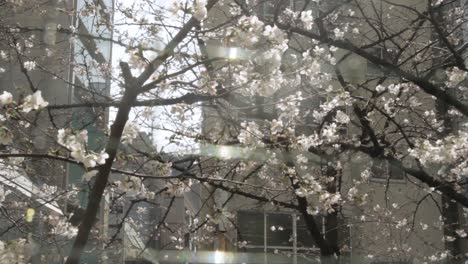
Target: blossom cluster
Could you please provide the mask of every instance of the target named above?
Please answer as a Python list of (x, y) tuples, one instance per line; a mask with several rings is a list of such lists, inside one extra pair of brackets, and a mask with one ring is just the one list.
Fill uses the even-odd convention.
[(264, 134), (260, 129), (260, 126), (255, 122), (250, 121), (252, 122), (242, 122), (241, 125), (242, 129), (239, 134), (238, 137), (240, 143), (250, 146), (257, 146), (261, 147), (265, 145), (262, 141)]
[(7, 189), (6, 191), (3, 185), (0, 185), (0, 206), (2, 206), (2, 203), (6, 200), (6, 196), (10, 194), (11, 192), (11, 191)]
[(124, 128), (123, 133), (121, 139), (122, 143), (127, 144), (132, 144), (133, 142), (133, 140), (137, 138), (139, 133), (138, 129), (135, 123), (131, 122), (127, 122)]
[(461, 132), (457, 135), (450, 135), (442, 139), (434, 141), (426, 140), (422, 140), (417, 142), (417, 147), (409, 150), (410, 155), (414, 157), (419, 159), (423, 164), (444, 164), (453, 163), (457, 161), (461, 158), (465, 159), (468, 155), (468, 132)]
[(123, 180), (115, 181), (113, 184), (116, 188), (113, 190), (123, 193), (128, 197), (145, 198), (149, 200), (153, 200), (155, 196), (155, 192), (149, 191), (143, 183), (141, 179), (141, 178), (133, 176), (124, 176)]
[[(44, 100), (42, 96), (42, 92), (39, 90), (32, 94), (25, 97), (22, 104), (19, 105), (19, 109), (24, 112), (28, 113), (33, 110), (39, 110), (48, 106), (48, 102)], [(4, 91), (0, 96), (0, 107), (10, 106), (16, 104), (11, 93)]]
[(78, 228), (74, 226), (69, 222), (68, 222), (66, 218), (60, 217), (61, 218), (55, 217), (49, 217), (52, 218), (56, 218), (54, 219), (53, 220), (54, 226), (51, 231), (51, 234), (56, 235), (58, 235), (64, 237), (68, 239), (71, 239), (76, 236), (78, 232)]
[(29, 263), (28, 258), (27, 246), (31, 244), (28, 244), (26, 239), (19, 239), (17, 240), (13, 240), (6, 243), (2, 241), (0, 241), (0, 263), (11, 263), (24, 264)]
[(167, 189), (166, 193), (172, 196), (176, 196), (177, 197), (181, 196), (185, 193), (190, 191), (191, 190), (192, 180), (184, 181), (177, 179), (172, 179), (167, 181), (166, 187)]
[[(338, 93), (329, 100), (328, 100), (320, 105), (320, 109), (318, 110), (314, 110), (313, 112), (313, 116), (316, 120), (316, 122), (321, 122), (325, 116), (333, 110), (338, 109), (336, 108), (350, 106), (352, 102), (350, 94), (347, 92), (341, 92), (339, 93)], [(340, 116), (336, 118), (340, 119)]]
[[(236, 85), (243, 88), (239, 91), (246, 95), (255, 95), (270, 96), (288, 83), (280, 67), (284, 61), (283, 59), (284, 53), (287, 49), (288, 40), (284, 31), (275, 26), (266, 25), (256, 16), (242, 16), (237, 22), (236, 26), (228, 28), (226, 41), (236, 43), (236, 47), (228, 48), (232, 52), (228, 56), (231, 61), (236, 63), (232, 76)], [(241, 54), (249, 54), (249, 60), (244, 60), (247, 56)]]
[(29, 95), (24, 98), (22, 103), (18, 105), (14, 99), (12, 94), (6, 91), (0, 94), (0, 111), (2, 108), (7, 109), (6, 115), (0, 114), (0, 144), (5, 145), (11, 144), (13, 141), (14, 135), (12, 131), (6, 126), (2, 126), (2, 122), (6, 121), (11, 115), (11, 111), (7, 110), (18, 110), (27, 113), (31, 112), (33, 110), (39, 110), (48, 106), (48, 102), (43, 99), (41, 91), (39, 90)]
[(468, 149), (468, 133), (464, 132), (460, 132), (456, 135), (449, 135), (444, 138), (435, 141), (431, 141), (427, 139), (417, 141), (416, 146), (409, 150), (409, 154), (420, 162), (424, 166), (428, 168), (438, 168), (436, 175), (445, 181), (453, 183), (454, 190), (461, 193), (465, 192), (465, 186), (457, 184), (468, 176)]
[(207, 16), (206, 0), (196, 0), (193, 6), (193, 17), (200, 21), (204, 20)]
[(468, 72), (458, 69), (460, 68), (455, 67), (450, 70), (447, 70), (446, 73), (448, 78), (447, 85), (449, 87), (455, 87), (458, 85), (467, 78), (468, 74)]
[[(192, 6), (189, 10), (194, 18), (198, 20), (199, 21), (203, 21), (207, 16), (208, 12), (206, 7), (207, 3), (206, 0), (195, 0)], [(171, 14), (175, 16), (179, 16), (182, 14), (187, 12), (187, 9), (185, 8), (185, 4), (183, 3), (179, 0), (173, 0), (167, 9)]]
[(92, 168), (98, 165), (104, 164), (106, 159), (109, 157), (107, 153), (103, 151), (99, 153), (94, 152), (87, 149), (88, 138), (88, 134), (87, 130), (83, 130), (78, 132), (74, 132), (69, 129), (59, 129), (57, 137), (58, 143), (63, 146), (70, 150), (72, 157), (83, 164), (87, 168)]

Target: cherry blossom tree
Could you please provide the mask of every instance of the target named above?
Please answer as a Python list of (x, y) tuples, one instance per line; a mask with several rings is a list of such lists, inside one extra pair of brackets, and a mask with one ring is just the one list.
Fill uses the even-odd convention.
[[(47, 32), (48, 28), (25, 26), (8, 19), (0, 19), (0, 58), (16, 68), (25, 89), (18, 92), (16, 87), (5, 87), (0, 95), (0, 136), (2, 168), (11, 175), (20, 171), (66, 173), (72, 165), (81, 168), (83, 185), (76, 186), (58, 184), (53, 176), (35, 180), (44, 184), (34, 195), (40, 203), (64, 212), (43, 216), (52, 227), (49, 236), (34, 235), (42, 241), (52, 241), (58, 236), (73, 238), (73, 245), (65, 263), (79, 263), (83, 251), (97, 238), (106, 249), (114, 245), (126, 222), (133, 221), (131, 213), (144, 214), (143, 204), (155, 204), (164, 197), (169, 197), (165, 212), (143, 239), (143, 253), (159, 231), (171, 232), (171, 246), (184, 250), (183, 237), (189, 233), (199, 245), (209, 248), (221, 228), (242, 234), (235, 219), (237, 210), (246, 208), (292, 212), (303, 220), (306, 230), (324, 263), (334, 263), (352, 250), (339, 231), (345, 227), (354, 226), (367, 242), (352, 244), (354, 252), (373, 258), (379, 256), (426, 261), (438, 261), (446, 258), (462, 261), (466, 233), (464, 226), (468, 204), (466, 189), (468, 142), (466, 119), (468, 112), (466, 77), (465, 9), (461, 1), (361, 1), (279, 0), (269, 1), (175, 0), (165, 5), (158, 1), (140, 0), (133, 3), (116, 2), (114, 11), (93, 2), (78, 11), (66, 4), (55, 10), (66, 14), (97, 18), (94, 23), (107, 23), (114, 33), (111, 37), (56, 25), (56, 33), (69, 44), (80, 38), (112, 42), (118, 62), (112, 69), (108, 63), (67, 61), (67, 54), (63, 54), (63, 65), (72, 64), (73, 73), (90, 79), (96, 72), (112, 82), (111, 90), (100, 90), (62, 77), (63, 84), (73, 86), (80, 102), (58, 103), (48, 100), (36, 76), (40, 74), (55, 79), (61, 79), (57, 65), (44, 63), (59, 53), (37, 39), (37, 34)], [(9, 206), (24, 209), (25, 203), (16, 202), (10, 184), (0, 190), (0, 206), (10, 225), (2, 234), (18, 229), (23, 237), (7, 245), (0, 243), (1, 258), (27, 263), (32, 239), (24, 227), (31, 224), (34, 214), (31, 210), (17, 218), (8, 217)], [(197, 212), (188, 213), (192, 219), (188, 226), (173, 229), (165, 222), (177, 198), (193, 192), (194, 186), (200, 186), (202, 205)], [(113, 234), (100, 234), (98, 215), (106, 196), (111, 198), (110, 205), (129, 202)], [(41, 1), (7, 1), (0, 4), (17, 13), (29, 14)], [(425, 249), (415, 248), (412, 243), (422, 237), (425, 231), (444, 229), (439, 238), (425, 243)], [(91, 120), (75, 126), (76, 115), (87, 111), (93, 113)], [(87, 204), (83, 209), (77, 206), (80, 192), (85, 193)], [(436, 218), (426, 221), (420, 215), (427, 211), (435, 212)], [(229, 241), (241, 248), (249, 245), (249, 241)], [(403, 183), (406, 193), (400, 198), (396, 191)], [(99, 143), (89, 135), (97, 130), (101, 136)], [(110, 13), (114, 18), (113, 22), (98, 19)], [(271, 232), (283, 231), (286, 227), (272, 225)], [(149, 142), (142, 139), (143, 131), (153, 136)], [(0, 76), (11, 69), (0, 64)], [(43, 142), (38, 144), (38, 130)]]

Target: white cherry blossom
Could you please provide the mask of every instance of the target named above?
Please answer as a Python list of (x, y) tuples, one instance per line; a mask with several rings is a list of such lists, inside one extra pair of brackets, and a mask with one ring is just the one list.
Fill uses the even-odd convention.
[(465, 80), (468, 75), (468, 72), (461, 70), (457, 67), (455, 67), (450, 70), (446, 72), (448, 77), (448, 80), (447, 85), (450, 87), (454, 87), (460, 83), (461, 82)]
[(337, 29), (336, 27), (333, 31), (336, 39), (340, 39), (344, 38), (345, 32), (341, 30), (341, 29), (337, 27)]
[(463, 229), (459, 229), (455, 230), (458, 236), (461, 236), (459, 237), (463, 238), (467, 237), (467, 234), (465, 230)]
[(0, 107), (3, 106), (5, 106), (13, 103), (14, 102), (12, 94), (6, 91), (2, 91), (4, 92), (0, 95)]
[(380, 93), (386, 90), (386, 87), (382, 85), (377, 85), (375, 89), (378, 93)]
[(2, 184), (0, 184), (0, 206), (2, 206), (2, 203), (6, 200), (6, 196), (7, 196), (12, 192), (9, 190), (5, 190), (4, 185)]
[(97, 175), (98, 171), (99, 170), (92, 170), (90, 171), (89, 171), (84, 174), (83, 175), (83, 179), (86, 181), (90, 181), (93, 177)]
[(274, 134), (281, 133), (283, 129), (283, 122), (281, 120), (277, 120), (275, 119), (271, 121), (271, 127), (270, 129), (272, 134)]
[(207, 12), (208, 12), (206, 8), (206, 0), (196, 0), (196, 1), (193, 7), (193, 15), (196, 19), (200, 21), (204, 20), (207, 16)]
[(276, 25), (272, 27), (270, 25), (266, 25), (263, 34), (263, 36), (265, 36), (271, 41), (275, 43), (282, 43), (286, 40), (285, 37), (285, 32), (284, 32), (276, 26)]
[(21, 107), (23, 112), (27, 113), (33, 110), (39, 110), (48, 106), (49, 103), (43, 99), (41, 91), (37, 91), (31, 95), (29, 95), (25, 98), (23, 104), (19, 107)]
[(32, 61), (25, 61), (23, 64), (24, 68), (29, 71), (31, 71), (35, 69), (36, 67), (36, 62)]
[(391, 84), (387, 87), (388, 89), (388, 90), (391, 94), (396, 95), (400, 92), (400, 88), (401, 88), (399, 84)]
[(87, 168), (91, 168), (104, 164), (106, 160), (109, 156), (106, 152), (102, 151), (100, 153), (96, 153), (92, 151), (87, 151), (86, 146), (88, 142), (88, 134), (87, 130), (82, 130), (77, 133), (73, 133), (70, 129), (59, 129), (57, 137), (57, 142), (63, 146), (69, 149), (71, 157), (82, 163)]
[(170, 195), (178, 197), (182, 196), (183, 194), (191, 190), (191, 187), (192, 183), (189, 179), (189, 181), (181, 181), (178, 179), (171, 179), (171, 180), (167, 182), (166, 186), (167, 190), (166, 193), (168, 193)]
[(313, 21), (312, 10), (309, 10), (301, 12), (301, 16), (300, 17), (301, 21), (303, 24), (305, 29), (310, 30), (311, 30), (313, 25)]
[(335, 117), (336, 122), (344, 124), (346, 124), (350, 122), (350, 119), (348, 115), (347, 114), (340, 110), (338, 110)]
[(57, 221), (56, 221), (54, 226), (52, 230), (51, 231), (52, 234), (54, 234), (66, 237), (66, 238), (71, 239), (76, 236), (78, 232), (78, 228), (71, 225), (71, 223), (66, 220), (67, 219), (61, 218)]
[(254, 122), (242, 122), (241, 125), (242, 129), (238, 137), (239, 141), (244, 144), (249, 145), (256, 146), (254, 145), (262, 146), (264, 145), (262, 141), (263, 136), (263, 132), (261, 131), (259, 126)]
[(138, 129), (135, 123), (131, 122), (127, 122), (123, 131), (122, 138), (121, 136), (122, 142), (122, 143), (127, 144), (132, 144), (134, 139), (136, 139), (138, 136)]

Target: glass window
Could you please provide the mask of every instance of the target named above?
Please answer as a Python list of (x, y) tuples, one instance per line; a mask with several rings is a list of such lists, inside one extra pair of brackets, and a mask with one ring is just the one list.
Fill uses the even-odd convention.
[[(247, 241), (246, 247), (248, 252), (283, 251), (291, 252), (300, 250), (313, 251), (317, 249), (314, 240), (310, 234), (302, 217), (294, 213), (284, 213), (276, 212), (268, 213), (249, 211), (239, 211), (237, 216), (238, 224), (237, 228), (238, 232), (238, 242)], [(314, 218), (318, 226), (323, 227), (323, 223), (321, 215)], [(296, 241), (293, 234), (296, 233)], [(293, 231), (296, 226), (296, 232)], [(293, 249), (296, 244), (296, 250)], [(264, 235), (266, 229), (266, 237)]]
[(292, 0), (293, 10), (296, 11), (301, 11), (306, 10), (311, 8), (312, 2), (311, 1), (301, 0)]
[(249, 245), (253, 245), (264, 246), (264, 215), (262, 212), (246, 211), (239, 211), (237, 216), (238, 228), (238, 241), (246, 241)]
[(393, 164), (388, 163), (389, 169), (390, 179), (403, 180), (405, 176), (405, 173), (401, 167)]
[(113, 7), (113, 0), (102, 0), (102, 2), (105, 6), (105, 8), (110, 9)]
[(413, 262), (402, 260), (396, 261), (392, 260), (388, 260), (390, 261), (372, 261), (371, 264), (409, 264)]
[(276, 213), (267, 214), (267, 247), (278, 246), (284, 246), (293, 247), (293, 233), (292, 226), (293, 228), (292, 222), (293, 223), (292, 215), (288, 214)]
[(275, 9), (276, 9), (275, 4), (274, 2), (270, 1), (266, 1), (262, 3), (261, 10), (261, 15), (266, 18), (270, 18), (274, 17)]
[(89, 84), (89, 88), (90, 90), (99, 94), (105, 95), (109, 94), (108, 89), (107, 83), (105, 82), (92, 82)]
[(387, 173), (386, 162), (383, 160), (374, 160), (372, 163), (371, 171), (372, 175), (373, 178), (382, 179), (386, 179), (387, 177)]
[[(367, 75), (370, 76), (381, 77), (382, 75), (382, 70), (381, 66), (368, 61), (367, 66)], [(370, 54), (379, 58), (382, 58), (382, 49), (379, 47), (374, 47), (368, 50), (368, 51)]]
[[(258, 15), (264, 18), (269, 19), (273, 19), (275, 13), (277, 9), (281, 12), (285, 10), (287, 8), (289, 8), (296, 11), (302, 11), (300, 10), (310, 9), (311, 4), (309, 3), (307, 6), (307, 2), (311, 2), (309, 1), (301, 0), (279, 1), (275, 1), (267, 0), (261, 2), (258, 9)], [(282, 5), (279, 7), (278, 9), (278, 5)]]
[[(397, 77), (395, 74), (382, 66), (368, 61), (367, 66), (367, 75), (371, 77)], [(367, 50), (370, 54), (383, 60), (389, 62), (391, 62), (396, 55), (397, 55), (397, 51), (394, 49), (385, 49), (381, 47), (372, 47)]]
[(280, 249), (275, 249), (271, 248), (267, 250), (267, 253), (269, 253), (266, 257), (266, 262), (264, 263), (273, 264), (277, 264), (294, 263), (293, 256), (290, 252), (291, 251)]
[(404, 180), (405, 174), (405, 173), (402, 169), (402, 168), (395, 165), (391, 165), (387, 160), (377, 159), (372, 162), (371, 172), (372, 176), (372, 178), (386, 180), (388, 179), (393, 180)]
[[(87, 33), (93, 36), (97, 37), (94, 41), (98, 50), (106, 60), (106, 61), (110, 61), (111, 49), (111, 42), (106, 39), (110, 39), (112, 35), (111, 31), (106, 24), (109, 22), (105, 22), (111, 19), (109, 15), (103, 11), (92, 14), (94, 13), (89, 14), (90, 10), (94, 10), (89, 8), (95, 5), (94, 1), (86, 0), (81, 0), (77, 2), (77, 10), (81, 12), (81, 15), (79, 16), (77, 28), (82, 27), (86, 28)], [(112, 4), (111, 0), (103, 2), (111, 2), (108, 4)], [(109, 6), (112, 7), (112, 5)]]
[(76, 76), (83, 85), (87, 85), (91, 83), (106, 83), (106, 77), (104, 73), (99, 69), (99, 65), (84, 45), (79, 39), (75, 39), (74, 55), (75, 65), (76, 63), (75, 72)]

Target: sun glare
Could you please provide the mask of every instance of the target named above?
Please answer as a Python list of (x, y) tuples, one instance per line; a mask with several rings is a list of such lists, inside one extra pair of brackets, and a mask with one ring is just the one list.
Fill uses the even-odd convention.
[(214, 256), (214, 263), (225, 263), (225, 253), (221, 251), (217, 251), (219, 250), (215, 251)]

